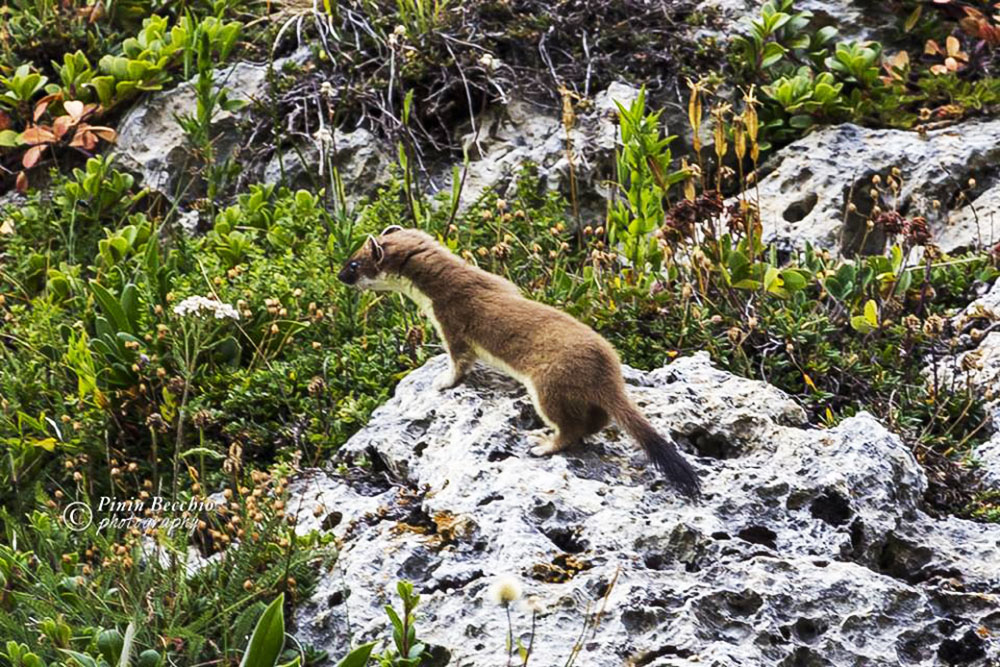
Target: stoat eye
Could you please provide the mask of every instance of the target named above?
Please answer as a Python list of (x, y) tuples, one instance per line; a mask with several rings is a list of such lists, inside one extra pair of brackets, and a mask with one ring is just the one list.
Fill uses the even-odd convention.
[(349, 267), (354, 270), (358, 269), (359, 267), (359, 262), (356, 260), (354, 260), (349, 263)]

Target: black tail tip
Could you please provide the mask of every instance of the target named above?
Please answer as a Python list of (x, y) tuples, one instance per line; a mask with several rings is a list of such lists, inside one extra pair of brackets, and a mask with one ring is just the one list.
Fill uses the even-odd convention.
[(678, 452), (674, 444), (659, 436), (654, 443), (650, 443), (645, 449), (653, 465), (660, 470), (675, 487), (685, 495), (693, 499), (701, 496), (701, 485), (696, 472), (689, 462)]

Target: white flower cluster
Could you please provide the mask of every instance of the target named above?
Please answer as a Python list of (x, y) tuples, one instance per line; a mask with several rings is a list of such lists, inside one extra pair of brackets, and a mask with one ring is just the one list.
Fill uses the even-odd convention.
[(231, 305), (201, 296), (191, 296), (178, 303), (174, 308), (174, 312), (178, 315), (182, 316), (206, 314), (212, 314), (217, 319), (230, 318), (235, 320), (239, 320), (239, 315), (236, 309)]

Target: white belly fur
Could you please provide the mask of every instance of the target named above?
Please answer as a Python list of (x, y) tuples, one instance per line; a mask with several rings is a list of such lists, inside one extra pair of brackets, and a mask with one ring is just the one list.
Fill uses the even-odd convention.
[(432, 324), (447, 349), (447, 344), (439, 323), (434, 315), (432, 300), (421, 291), (407, 278), (385, 274), (381, 274), (365, 286), (377, 290), (397, 292), (406, 296), (414, 302), (422, 313)]
[[(405, 278), (394, 276), (384, 275), (374, 280), (372, 286), (376, 289), (386, 289), (404, 294), (413, 301), (432, 324), (437, 332), (447, 351), (447, 342), (442, 332), (440, 324), (434, 316), (432, 300), (424, 293), (417, 289), (411, 281)], [(484, 363), (515, 379), (525, 387), (537, 413), (548, 426), (555, 429), (555, 425), (550, 422), (540, 407), (536, 388), (530, 377), (516, 371), (503, 361), (482, 348), (472, 343), (473, 350), (477, 358)]]

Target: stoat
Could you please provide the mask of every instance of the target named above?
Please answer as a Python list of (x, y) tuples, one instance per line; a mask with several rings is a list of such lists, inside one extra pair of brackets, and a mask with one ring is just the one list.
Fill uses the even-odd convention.
[(449, 369), (435, 380), (434, 387), (440, 392), (458, 385), (477, 359), (515, 378), (525, 386), (538, 414), (554, 432), (529, 450), (538, 457), (558, 452), (603, 429), (613, 417), (644, 449), (649, 459), (683, 492), (694, 497), (699, 491), (699, 481), (693, 468), (678, 452), (672, 442), (660, 436), (627, 395), (617, 352), (603, 337), (574, 318), (550, 306), (526, 299), (512, 282), (466, 263), (423, 231), (390, 227), (377, 238), (373, 236), (347, 260), (338, 277), (343, 283), (362, 289), (399, 292), (411, 298), (432, 322), (450, 357)]

